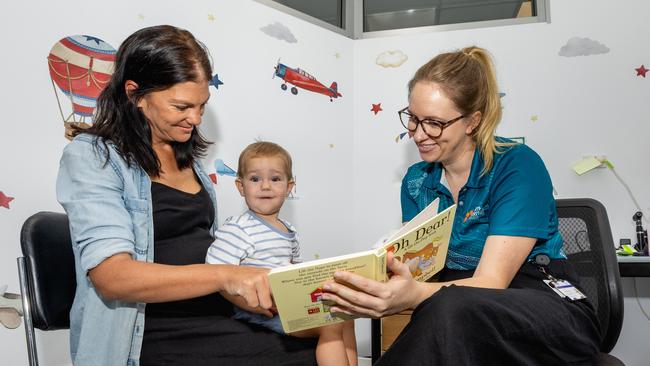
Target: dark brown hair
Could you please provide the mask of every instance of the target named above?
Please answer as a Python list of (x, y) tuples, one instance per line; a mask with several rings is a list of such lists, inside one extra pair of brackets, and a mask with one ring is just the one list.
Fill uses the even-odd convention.
[[(145, 116), (137, 106), (138, 101), (150, 93), (167, 89), (179, 83), (191, 81), (197, 82), (211, 79), (212, 71), (207, 48), (188, 31), (168, 25), (159, 25), (138, 30), (127, 38), (120, 46), (116, 54), (115, 69), (110, 81), (97, 100), (97, 107), (92, 126), (87, 129), (77, 128), (72, 134), (88, 133), (101, 137), (105, 147), (108, 141), (114, 144), (122, 158), (129, 164), (136, 163), (151, 176), (160, 176), (160, 163), (152, 147), (150, 126)], [(180, 169), (188, 167), (198, 158), (204, 155), (210, 143), (204, 139), (195, 127), (188, 142), (173, 144), (176, 161)], [(128, 79), (133, 81), (139, 86), (131, 95), (127, 95), (124, 84)], [(108, 149), (105, 155), (108, 161)]]

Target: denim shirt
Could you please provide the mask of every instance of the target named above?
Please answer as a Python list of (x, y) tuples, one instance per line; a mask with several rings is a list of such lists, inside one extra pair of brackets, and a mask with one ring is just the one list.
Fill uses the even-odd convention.
[[(88, 272), (106, 259), (118, 253), (129, 253), (136, 261), (153, 262), (154, 248), (151, 189), (151, 181), (147, 173), (136, 164), (127, 165), (117, 152), (115, 146), (109, 143), (109, 159), (106, 163), (105, 147), (101, 142), (95, 144), (98, 138), (87, 134), (81, 134), (65, 147), (61, 160), (57, 182), (57, 197), (69, 217), (72, 242), (75, 259), (77, 287), (74, 301), (70, 314), (70, 344), (72, 361), (76, 365), (138, 365), (144, 330), (145, 303), (138, 303), (103, 299), (88, 277)], [(215, 220), (211, 229), (213, 237), (217, 227), (215, 193), (210, 180), (197, 161), (192, 167), (215, 204)]]

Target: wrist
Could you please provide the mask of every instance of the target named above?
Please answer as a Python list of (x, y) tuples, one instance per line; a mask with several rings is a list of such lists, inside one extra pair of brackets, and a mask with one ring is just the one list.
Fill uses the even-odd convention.
[(414, 294), (414, 298), (411, 304), (411, 309), (415, 309), (419, 305), (430, 297), (434, 293), (438, 290), (432, 287), (438, 284), (424, 282), (420, 282), (416, 281), (415, 285)]
[(214, 264), (209, 264), (210, 268), (210, 275), (209, 277), (215, 287), (215, 292), (223, 292), (226, 288), (226, 284), (228, 281), (227, 276), (228, 278), (228, 271), (226, 267), (228, 265)]

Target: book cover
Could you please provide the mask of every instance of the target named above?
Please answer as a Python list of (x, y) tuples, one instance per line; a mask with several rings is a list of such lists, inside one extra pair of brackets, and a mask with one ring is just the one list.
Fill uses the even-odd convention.
[(321, 300), (322, 283), (333, 278), (334, 272), (341, 270), (352, 272), (377, 281), (387, 280), (386, 265), (386, 255), (390, 250), (397, 259), (409, 265), (413, 277), (420, 281), (425, 281), (444, 267), (456, 206), (454, 205), (437, 214), (438, 200), (435, 200), (391, 237), (383, 246), (375, 249), (329, 258), (321, 259), (273, 269), (269, 272), (269, 280), (276, 307), (285, 332), (289, 333), (352, 319), (344, 314), (332, 314), (329, 310), (329, 305)]
[(380, 281), (384, 281), (386, 277), (386, 251), (383, 247), (377, 249), (302, 263), (273, 269), (269, 274), (269, 281), (275, 303), (283, 328), (287, 333), (336, 323), (352, 318), (342, 314), (329, 312), (329, 303), (321, 301), (322, 286), (324, 282), (333, 278), (334, 272), (341, 270), (353, 272), (365, 277)]
[(412, 275), (417, 281), (426, 281), (438, 272), (444, 267), (456, 209), (456, 205), (451, 206), (437, 214), (438, 206), (438, 199), (436, 199), (390, 238), (386, 241), (385, 250), (393, 252), (395, 258), (408, 265)]

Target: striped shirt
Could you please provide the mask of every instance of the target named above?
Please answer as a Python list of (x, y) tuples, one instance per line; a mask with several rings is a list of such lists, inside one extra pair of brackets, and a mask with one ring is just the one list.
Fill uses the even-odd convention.
[(216, 233), (216, 239), (209, 248), (206, 257), (206, 262), (210, 264), (221, 264), (246, 265), (267, 268), (273, 268), (301, 262), (298, 239), (295, 228), (289, 222), (279, 219), (288, 229), (289, 233), (283, 232), (272, 226), (249, 210), (241, 215), (228, 218)]

